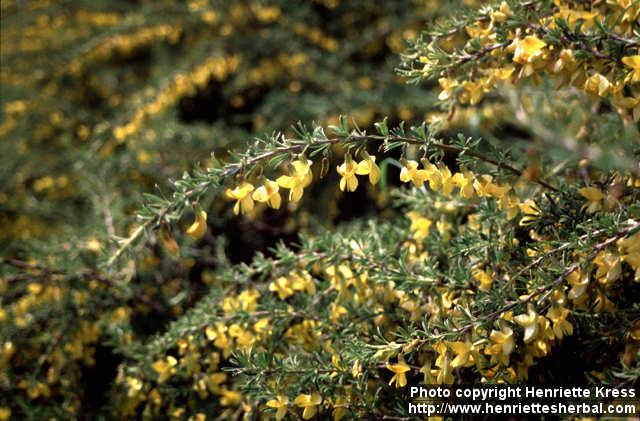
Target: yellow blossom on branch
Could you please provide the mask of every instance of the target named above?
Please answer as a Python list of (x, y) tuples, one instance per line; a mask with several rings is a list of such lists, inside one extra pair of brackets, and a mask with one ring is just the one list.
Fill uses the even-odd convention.
[(259, 187), (253, 192), (252, 197), (255, 201), (264, 203), (266, 202), (271, 208), (275, 209), (279, 209), (281, 204), (281, 197), (279, 193), (279, 185), (274, 181), (266, 179), (262, 186)]
[(552, 306), (547, 312), (546, 317), (553, 322), (553, 331), (556, 338), (561, 339), (565, 336), (569, 336), (573, 334), (573, 327), (571, 323), (566, 320), (566, 319), (570, 311), (566, 308), (556, 306)]
[[(186, 230), (187, 234), (195, 240), (199, 239), (205, 235), (207, 228), (207, 213), (203, 210), (199, 210), (201, 211), (196, 212), (195, 220)], [(171, 251), (175, 253), (175, 247), (171, 247)]]
[(358, 181), (356, 176), (356, 172), (358, 168), (358, 164), (349, 157), (348, 156), (344, 163), (337, 167), (337, 173), (341, 176), (340, 183), (340, 190), (343, 191), (346, 189), (347, 191), (351, 192), (355, 191), (358, 185)]
[(406, 374), (411, 368), (406, 364), (402, 355), (399, 355), (397, 364), (392, 364), (386, 363), (386, 368), (395, 374), (392, 377), (389, 382), (389, 385), (393, 385), (395, 383), (396, 387), (399, 388), (406, 386), (407, 382)]
[(485, 354), (490, 355), (506, 366), (509, 364), (509, 357), (515, 348), (515, 344), (513, 336), (513, 330), (504, 325), (500, 331), (492, 330), (489, 337), (491, 344), (485, 348)]
[(254, 204), (253, 199), (250, 194), (254, 189), (254, 186), (250, 183), (244, 182), (233, 189), (226, 189), (226, 196), (231, 199), (235, 199), (236, 201), (233, 210), (236, 215), (240, 214), (245, 214), (253, 210)]
[(513, 61), (522, 65), (521, 74), (522, 76), (527, 77), (531, 75), (535, 70), (534, 64), (535, 64), (543, 57), (544, 49), (547, 45), (544, 41), (533, 35), (529, 35), (522, 39), (515, 39), (509, 48), (514, 53), (513, 57)]
[(304, 188), (308, 186), (312, 181), (312, 177), (311, 167), (312, 161), (308, 160), (297, 160), (292, 163), (293, 169), (290, 175), (284, 175), (279, 177), (276, 181), (279, 186), (289, 189), (289, 200), (292, 202), (298, 202), (302, 197)]
[(277, 293), (279, 298), (282, 300), (284, 300), (295, 293), (294, 292), (290, 285), (289, 280), (283, 276), (278, 278), (274, 281), (269, 284), (269, 290)]
[(370, 183), (374, 185), (377, 184), (380, 178), (380, 170), (376, 162), (376, 156), (366, 154), (365, 159), (359, 162), (356, 170), (356, 174), (361, 175), (369, 175), (369, 179)]
[(432, 223), (430, 219), (420, 215), (417, 211), (411, 211), (406, 214), (410, 218), (411, 222), (410, 230), (411, 230), (415, 239), (419, 241), (423, 240), (428, 237)]
[(479, 283), (479, 289), (482, 291), (488, 291), (491, 287), (493, 280), (492, 276), (485, 271), (480, 269), (478, 269), (473, 272), (473, 276)]
[(158, 373), (158, 382), (161, 383), (165, 382), (168, 379), (176, 372), (175, 366), (177, 365), (177, 360), (172, 356), (168, 356), (164, 359), (161, 359), (156, 361), (152, 364), (152, 368)]
[(310, 394), (301, 394), (297, 396), (294, 402), (297, 406), (304, 409), (302, 415), (303, 419), (307, 420), (312, 418), (316, 415), (318, 408), (317, 408), (322, 402), (322, 398), (320, 394), (316, 392)]
[(288, 403), (288, 400), (286, 396), (280, 393), (275, 399), (268, 400), (266, 404), (268, 407), (276, 409), (275, 419), (279, 421), (286, 415)]
[(640, 82), (640, 55), (636, 55), (632, 56), (627, 56), (622, 58), (622, 62), (627, 66), (631, 68), (632, 72), (627, 76), (627, 81), (634, 83)]
[(451, 367), (454, 369), (462, 367), (466, 367), (471, 366), (474, 364), (473, 352), (475, 351), (473, 345), (468, 342), (457, 341), (449, 344), (452, 351), (456, 356), (451, 362)]
[(536, 203), (532, 199), (528, 199), (518, 205), (520, 209), (525, 215), (519, 222), (520, 225), (526, 225), (536, 220), (539, 216), (541, 212)]
[(520, 325), (524, 330), (524, 342), (528, 343), (534, 340), (537, 335), (539, 331), (539, 315), (535, 311), (534, 307), (530, 303), (526, 314), (519, 315), (514, 317), (514, 321)]
[(513, 45), (515, 47), (513, 59), (516, 62), (520, 64), (525, 64), (530, 63), (541, 56), (544, 48), (547, 44), (535, 36), (530, 35), (522, 39), (518, 39), (514, 40)]
[(349, 405), (349, 401), (343, 397), (338, 396), (333, 404), (333, 412), (332, 410), (333, 421), (340, 421), (347, 413), (347, 409)]

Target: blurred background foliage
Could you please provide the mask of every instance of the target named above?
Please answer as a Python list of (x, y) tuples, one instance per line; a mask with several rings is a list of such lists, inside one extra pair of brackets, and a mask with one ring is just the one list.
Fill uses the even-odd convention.
[[(340, 113), (350, 113), (360, 125), (367, 126), (376, 118), (420, 119), (434, 101), (428, 89), (408, 86), (393, 71), (407, 38), (414, 38), (425, 22), (443, 11), (436, 2), (246, 1), (1, 1), (0, 136), (0, 255), (11, 257), (13, 265), (5, 264), (0, 282), (0, 330), (3, 338), (15, 337), (0, 359), (0, 405), (13, 393), (25, 412), (35, 400), (40, 417), (100, 410), (120, 357), (113, 353), (108, 334), (139, 339), (157, 331), (196, 302), (208, 288), (215, 265), (244, 261), (282, 238), (292, 240), (300, 226), (310, 223), (302, 211), (295, 220), (275, 213), (251, 221), (232, 219), (219, 203), (211, 204), (220, 211), (209, 219), (215, 234), (183, 251), (181, 260), (173, 260), (156, 248), (138, 249), (123, 276), (132, 282), (121, 287), (97, 272), (100, 260), (113, 249), (112, 237), (126, 237), (133, 224), (132, 215), (143, 201), (142, 193), (160, 190), (199, 160), (205, 165), (214, 153), (223, 160), (229, 150), (242, 150), (253, 137), (303, 121), (335, 122)], [(314, 208), (327, 224), (339, 217), (335, 196), (324, 206)], [(13, 358), (11, 375), (3, 362)], [(29, 319), (14, 323), (19, 313)], [(8, 310), (12, 320), (6, 324)]]
[[(105, 200), (116, 224), (141, 202), (140, 191), (149, 191), (191, 167), (195, 161), (206, 161), (212, 151), (222, 159), (228, 149), (241, 149), (253, 136), (288, 127), (299, 120), (325, 123), (348, 111), (364, 126), (383, 114), (407, 119), (427, 109), (432, 101), (425, 90), (408, 87), (393, 73), (399, 51), (437, 9), (431, 2), (346, 3), (334, 2), (202, 2), (8, 2), (2, 5), (2, 116), (3, 156), (15, 156), (2, 167), (2, 241), (11, 250), (40, 246), (61, 249), (70, 238), (81, 241), (103, 223)], [(121, 234), (123, 227), (109, 223), (103, 234)], [(48, 238), (45, 246), (31, 240)]]

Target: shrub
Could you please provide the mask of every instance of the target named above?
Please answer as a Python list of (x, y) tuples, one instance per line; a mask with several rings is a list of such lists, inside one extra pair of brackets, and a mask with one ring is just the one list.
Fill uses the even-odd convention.
[(638, 147), (640, 111), (640, 3), (629, 1), (589, 2), (558, 1), (449, 2), (191, 2), (2, 3), (2, 177), (0, 228), (5, 266), (1, 280), (0, 418), (78, 417), (208, 419), (267, 417), (358, 419), (408, 416), (405, 389), (416, 384), (510, 383), (627, 385), (637, 383), (640, 372), (640, 228)]

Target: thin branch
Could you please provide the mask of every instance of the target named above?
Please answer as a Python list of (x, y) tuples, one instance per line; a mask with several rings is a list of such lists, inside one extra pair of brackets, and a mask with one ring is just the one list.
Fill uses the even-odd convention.
[(471, 322), (458, 328), (442, 334), (429, 335), (429, 337), (417, 340), (416, 344), (421, 345), (432, 341), (435, 339), (440, 339), (448, 335), (464, 333), (476, 326), (478, 322), (487, 322), (495, 319), (502, 314), (511, 310), (521, 305), (528, 303), (545, 292), (550, 290), (562, 284), (565, 279), (572, 273), (593, 260), (600, 251), (624, 237), (632, 233), (640, 228), (640, 221), (620, 231), (613, 236), (599, 243), (592, 247), (591, 251), (584, 261), (574, 263), (569, 266), (551, 283), (539, 286), (532, 293), (528, 294), (525, 298), (511, 302), (497, 310), (482, 317), (477, 318)]
[[(215, 182), (226, 179), (241, 172), (244, 167), (254, 165), (262, 161), (268, 160), (282, 154), (290, 154), (301, 153), (311, 146), (322, 146), (343, 143), (347, 144), (353, 141), (395, 141), (418, 145), (425, 145), (458, 155), (465, 154), (508, 171), (519, 176), (523, 176), (523, 171), (503, 162), (498, 161), (477, 152), (456, 146), (439, 142), (431, 142), (427, 143), (423, 140), (415, 137), (370, 135), (351, 134), (344, 136), (322, 139), (313, 139), (309, 143), (299, 139), (289, 139), (289, 141), (300, 142), (286, 146), (282, 146), (255, 156), (243, 161), (227, 164), (226, 168), (214, 179), (210, 179), (204, 183), (200, 183), (184, 193), (185, 198), (189, 198), (205, 191)], [(157, 226), (177, 203), (173, 202), (167, 205), (153, 218), (148, 219), (139, 226), (120, 246), (107, 261), (107, 266), (112, 266), (115, 262), (143, 233), (147, 229), (153, 226)], [(540, 179), (529, 180), (540, 185), (552, 191), (557, 192), (557, 188)]]

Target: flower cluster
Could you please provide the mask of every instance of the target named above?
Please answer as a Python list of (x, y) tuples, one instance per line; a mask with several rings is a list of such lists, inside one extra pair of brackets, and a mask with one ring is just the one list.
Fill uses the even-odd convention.
[[(145, 2), (126, 11), (105, 2), (62, 13), (47, 1), (3, 2), (2, 51), (0, 114), (0, 153), (7, 162), (0, 202), (0, 419), (134, 418), (203, 421), (214, 419), (363, 419), (408, 418), (405, 391), (415, 385), (584, 382), (615, 386), (640, 381), (640, 327), (637, 298), (640, 291), (640, 169), (637, 162), (640, 75), (637, 34), (639, 2), (499, 1), (492, 4), (463, 0), (464, 8), (441, 2), (393, 2), (322, 0), (292, 6), (289, 2), (188, 2)], [(413, 45), (404, 54), (401, 75), (431, 83), (405, 87), (393, 74), (388, 54), (400, 52), (406, 39)], [(281, 129), (299, 119), (319, 122)], [(353, 118), (335, 117), (346, 108)]]
[(407, 74), (420, 78), (437, 79), (442, 90), (439, 99), (461, 104), (476, 105), (505, 81), (516, 83), (529, 79), (539, 82), (543, 74), (556, 80), (559, 86), (571, 85), (597, 97), (606, 99), (622, 114), (630, 113), (635, 121), (640, 120), (639, 86), (640, 76), (640, 45), (634, 37), (634, 27), (637, 23), (639, 11), (638, 5), (625, 1), (613, 1), (587, 6), (568, 1), (557, 1), (533, 10), (535, 19), (524, 22), (518, 18), (530, 5), (519, 3), (514, 4), (503, 1), (500, 5), (483, 9), (465, 24), (426, 40), (421, 38), (414, 46), (415, 54), (407, 56)]

